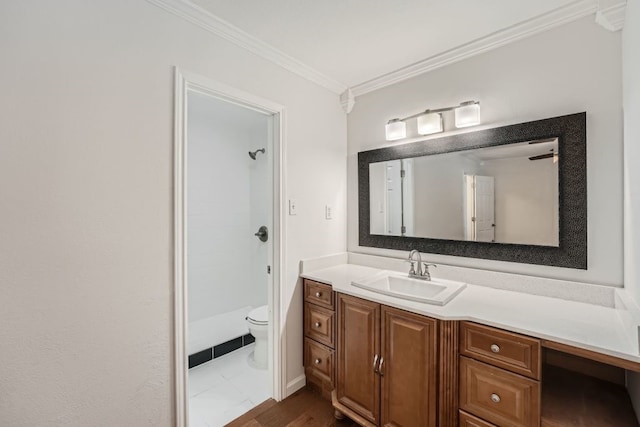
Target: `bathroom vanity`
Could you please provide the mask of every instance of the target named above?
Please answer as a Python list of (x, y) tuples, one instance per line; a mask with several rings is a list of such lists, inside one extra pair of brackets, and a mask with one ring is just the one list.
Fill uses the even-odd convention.
[(363, 426), (431, 426), (435, 427), (476, 426), (638, 426), (637, 420), (624, 386), (625, 370), (640, 371), (640, 356), (637, 345), (625, 332), (631, 330), (620, 309), (469, 284), (462, 292), (446, 305), (438, 306), (400, 299), (353, 286), (353, 280), (380, 273), (379, 269), (358, 265), (342, 264), (332, 267), (304, 272), (304, 360), (308, 386), (316, 388), (327, 398), (331, 398), (337, 417), (347, 416)]
[(331, 399), (338, 418), (345, 415), (364, 426), (492, 427), (559, 426), (639, 426), (625, 386), (626, 371), (640, 372), (639, 336), (640, 311), (622, 290), (589, 284), (451, 266), (439, 266), (434, 280), (417, 252), (587, 270), (587, 113), (581, 113), (388, 146), (358, 153), (358, 246), (411, 252), (407, 261), (352, 253), (303, 262), (304, 294), (304, 355), (307, 383)]

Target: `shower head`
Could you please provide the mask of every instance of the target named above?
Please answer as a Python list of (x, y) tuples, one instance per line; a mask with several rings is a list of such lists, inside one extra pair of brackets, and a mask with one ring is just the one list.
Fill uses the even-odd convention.
[(251, 159), (256, 160), (256, 154), (260, 152), (264, 154), (266, 149), (262, 148), (252, 152), (251, 151), (249, 152), (248, 153), (251, 158)]

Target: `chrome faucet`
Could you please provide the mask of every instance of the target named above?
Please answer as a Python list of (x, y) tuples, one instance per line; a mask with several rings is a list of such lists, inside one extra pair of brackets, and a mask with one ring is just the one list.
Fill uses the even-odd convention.
[[(431, 276), (429, 270), (429, 266), (438, 267), (434, 264), (422, 263), (421, 255), (419, 251), (414, 249), (410, 251), (408, 261), (410, 264), (410, 269), (408, 275), (409, 277), (424, 280), (431, 281)], [(412, 258), (417, 254), (418, 259), (417, 261), (418, 265), (417, 272), (414, 265), (416, 261)]]

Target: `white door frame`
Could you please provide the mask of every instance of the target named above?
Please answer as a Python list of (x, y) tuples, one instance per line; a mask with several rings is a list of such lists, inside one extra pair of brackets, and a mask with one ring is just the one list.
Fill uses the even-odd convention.
[(188, 322), (187, 317), (186, 246), (186, 184), (186, 163), (187, 137), (186, 124), (187, 110), (186, 102), (188, 90), (207, 95), (248, 108), (273, 117), (273, 213), (273, 229), (270, 233), (273, 239), (273, 252), (271, 282), (268, 289), (269, 319), (269, 368), (272, 375), (272, 395), (275, 400), (281, 400), (286, 394), (286, 351), (285, 329), (281, 323), (281, 289), (285, 258), (284, 249), (285, 224), (283, 218), (284, 207), (283, 202), (285, 191), (284, 185), (285, 145), (285, 110), (283, 106), (251, 94), (195, 74), (181, 70), (175, 67), (174, 182), (174, 282), (173, 309), (174, 333), (173, 354), (175, 413), (175, 426), (180, 427), (188, 427), (188, 393), (187, 382), (188, 360), (186, 343)]

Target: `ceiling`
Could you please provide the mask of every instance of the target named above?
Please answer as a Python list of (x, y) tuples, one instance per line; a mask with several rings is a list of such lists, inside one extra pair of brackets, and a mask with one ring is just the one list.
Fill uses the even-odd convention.
[(585, 3), (583, 0), (407, 0), (270, 0), (190, 0), (205, 10), (330, 78), (348, 87), (355, 86), (498, 32), (575, 3)]
[(511, 144), (507, 144), (493, 147), (487, 147), (475, 150), (469, 151), (468, 154), (477, 160), (484, 161), (496, 160), (514, 158), (525, 158), (547, 154), (558, 151), (558, 138), (550, 141), (546, 140), (535, 142), (535, 141)]

